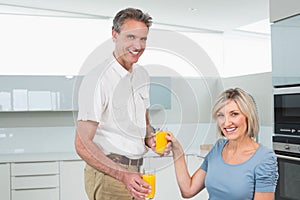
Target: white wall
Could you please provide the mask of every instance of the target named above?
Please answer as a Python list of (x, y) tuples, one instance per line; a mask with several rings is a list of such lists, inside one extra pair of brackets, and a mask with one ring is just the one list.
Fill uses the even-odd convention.
[(222, 69), (219, 69), (222, 77), (230, 77), (261, 73), (267, 72), (271, 72), (272, 67), (271, 62), (271, 44), (269, 35), (264, 35), (254, 34), (239, 32), (224, 33), (224, 64)]
[[(78, 74), (82, 66), (94, 50), (110, 40), (111, 36), (111, 20), (53, 17), (22, 16), (12, 15), (0, 15), (1, 34), (0, 41), (1, 45), (0, 50), (2, 57), (0, 61), (0, 74), (4, 75), (6, 74), (65, 75), (74, 75)], [(189, 32), (173, 33), (159, 32), (170, 37), (159, 38), (154, 28), (149, 37), (149, 52), (145, 52), (141, 59), (141, 64), (163, 65), (174, 71), (176, 75), (192, 77), (206, 76), (207, 74), (203, 67), (212, 68), (216, 68), (219, 76), (226, 77), (266, 72), (271, 70), (270, 45), (270, 37), (252, 34), (251, 35), (240, 32), (222, 33)], [(171, 45), (162, 48), (154, 42), (156, 39), (161, 44), (167, 41)], [(157, 70), (149, 68), (150, 73), (164, 75), (161, 71), (162, 67)], [(165, 75), (169, 75), (170, 70), (165, 72)], [(151, 44), (156, 45), (154, 49)], [(106, 51), (110, 54), (110, 49)], [(200, 68), (200, 73), (196, 73)]]
[(106, 40), (110, 38), (110, 23), (108, 20), (90, 19), (51, 17), (46, 17), (14, 15), (0, 15), (0, 25), (1, 29), (0, 46), (0, 52), (1, 56), (0, 63), (0, 75), (76, 75), (85, 59), (95, 48)]
[(219, 73), (220, 77), (229, 77), (246, 75), (259, 73), (270, 72), (272, 67), (271, 64), (271, 48), (270, 35), (266, 34), (258, 34), (250, 33), (239, 31), (232, 31), (230, 32), (226, 32), (222, 34), (202, 33), (182, 33), (187, 36), (194, 41), (204, 49), (212, 60)]

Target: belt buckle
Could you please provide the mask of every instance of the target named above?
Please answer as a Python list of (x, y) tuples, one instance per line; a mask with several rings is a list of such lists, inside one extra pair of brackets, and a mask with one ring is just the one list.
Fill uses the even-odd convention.
[(106, 157), (108, 157), (113, 161), (117, 163), (121, 163), (122, 161), (120, 155), (114, 154), (110, 154)]
[(131, 166), (135, 166), (139, 167), (140, 163), (140, 159), (129, 159), (128, 165)]

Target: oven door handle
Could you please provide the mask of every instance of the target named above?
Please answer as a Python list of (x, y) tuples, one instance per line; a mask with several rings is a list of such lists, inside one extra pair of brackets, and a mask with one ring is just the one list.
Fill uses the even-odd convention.
[(277, 154), (275, 155), (279, 158), (291, 160), (298, 161), (300, 161), (300, 158), (296, 157), (286, 156)]

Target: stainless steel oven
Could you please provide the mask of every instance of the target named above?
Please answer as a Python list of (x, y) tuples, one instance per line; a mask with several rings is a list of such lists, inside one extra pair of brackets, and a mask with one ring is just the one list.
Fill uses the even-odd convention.
[(296, 86), (298, 87), (289, 87), (275, 88), (274, 91), (274, 126), (275, 124), (274, 130), (275, 134), (281, 134), (295, 136), (299, 136), (300, 138), (300, 86)]
[(300, 200), (300, 137), (290, 136), (279, 135), (275, 135), (273, 138), (273, 148), (277, 156), (279, 173), (279, 178), (275, 194), (275, 200)]

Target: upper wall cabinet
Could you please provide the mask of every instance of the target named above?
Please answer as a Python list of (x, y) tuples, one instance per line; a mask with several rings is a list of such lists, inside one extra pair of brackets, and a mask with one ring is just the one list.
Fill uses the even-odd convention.
[(27, 75), (25, 76), (0, 76), (0, 111), (57, 111), (55, 110), (64, 111), (71, 111), (77, 109), (77, 104), (73, 103), (76, 98), (78, 85), (81, 81), (81, 77), (52, 76), (33, 76)]
[[(84, 76), (75, 76), (71, 77), (65, 76), (33, 76), (27, 75), (23, 76), (13, 75), (8, 76), (0, 76), (0, 112), (46, 111), (74, 111), (78, 110), (77, 100), (78, 98), (78, 89)], [(150, 109), (171, 109), (171, 77), (151, 77), (150, 94), (151, 99), (150, 100), (151, 105)]]
[(277, 21), (279, 21), (298, 14), (299, 12), (300, 14), (300, 1), (298, 0), (269, 0), (270, 21), (273, 23)]
[(152, 110), (171, 109), (171, 95), (172, 97), (171, 90), (172, 92), (171, 83), (171, 78), (169, 77), (151, 77), (150, 80), (150, 109)]
[(283, 86), (296, 85), (300, 84), (300, 58), (299, 54), (300, 50), (300, 15), (274, 23), (271, 28), (272, 53), (272, 69), (273, 85), (274, 87)]

